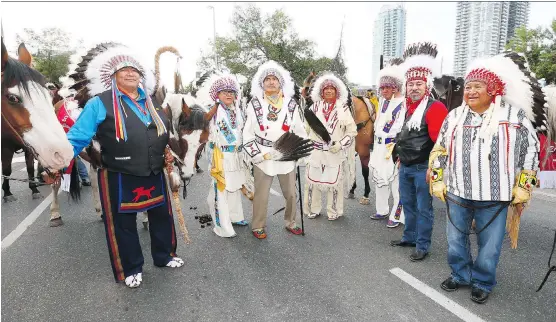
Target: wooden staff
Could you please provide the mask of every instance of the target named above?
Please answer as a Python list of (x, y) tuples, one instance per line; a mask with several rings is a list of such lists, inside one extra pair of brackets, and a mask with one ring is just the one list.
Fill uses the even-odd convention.
[[(177, 215), (179, 227), (183, 237), (186, 244), (190, 244), (191, 242), (185, 222), (183, 214), (181, 208), (178, 189), (179, 189), (179, 184), (173, 183), (172, 180), (171, 175), (173, 172), (173, 156), (168, 146), (167, 146), (165, 150), (166, 160), (165, 169), (167, 178), (168, 188), (172, 195), (173, 202), (175, 206), (174, 208)], [(172, 202), (171, 198), (170, 200), (171, 204)]]

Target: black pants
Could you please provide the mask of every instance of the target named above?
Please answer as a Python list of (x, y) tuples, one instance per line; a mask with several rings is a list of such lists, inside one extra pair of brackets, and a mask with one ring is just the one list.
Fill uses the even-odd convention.
[[(109, 253), (114, 276), (117, 282), (123, 280), (128, 276), (141, 272), (144, 260), (137, 230), (137, 213), (118, 213), (118, 174), (104, 169), (98, 171), (99, 192), (102, 206), (103, 216)], [(165, 204), (148, 210), (149, 228), (151, 240), (151, 252), (155, 266), (165, 266), (176, 254), (176, 237), (173, 214), (168, 194), (166, 194)], [(157, 175), (154, 180), (160, 180)]]

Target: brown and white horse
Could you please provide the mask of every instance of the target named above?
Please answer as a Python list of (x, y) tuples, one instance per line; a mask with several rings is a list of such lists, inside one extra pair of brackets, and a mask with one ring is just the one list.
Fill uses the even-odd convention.
[(197, 102), (194, 97), (189, 94), (172, 93), (168, 93), (162, 106), (170, 119), (172, 123), (171, 136), (175, 136), (178, 141), (179, 147), (171, 149), (177, 154), (180, 164), (178, 168), (184, 184), (184, 199), (186, 194), (186, 186), (196, 172), (196, 163), (208, 140), (209, 134), (209, 124), (207, 119), (207, 110), (203, 108)]
[[(39, 72), (31, 68), (32, 57), (23, 44), (19, 45), (18, 52), (19, 60), (10, 58), (2, 39), (1, 50), (2, 85), (1, 92), (2, 134), (1, 133), (2, 147), (1, 155), (2, 161), (2, 176), (10, 176), (12, 171), (12, 161), (14, 152), (22, 148), (25, 152), (29, 180), (34, 181), (34, 162), (33, 157), (49, 170), (58, 170), (68, 165), (73, 157), (73, 149), (53, 111), (52, 99), (48, 90), (45, 86), (45, 79)], [(2, 186), (4, 193), (4, 201), (16, 200), (10, 191), (9, 180), (5, 179)], [(28, 183), (35, 198), (41, 196), (34, 182)]]

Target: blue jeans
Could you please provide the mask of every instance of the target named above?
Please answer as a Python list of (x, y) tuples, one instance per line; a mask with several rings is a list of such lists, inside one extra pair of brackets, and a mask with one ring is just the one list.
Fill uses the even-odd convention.
[(399, 171), (399, 186), (401, 203), (403, 204), (405, 217), (405, 224), (402, 241), (416, 244), (416, 249), (427, 253), (431, 243), (431, 239), (434, 217), (432, 203), (432, 197), (429, 192), (429, 186), (426, 181), (426, 174), (429, 164), (425, 163), (406, 166), (401, 164)]
[(506, 204), (495, 220), (477, 236), (478, 246), (478, 255), (474, 263), (472, 259), (469, 235), (461, 233), (458, 229), (468, 234), (474, 218), (476, 223), (476, 230), (480, 231), (488, 223), (503, 204), (496, 201), (476, 201), (463, 199), (448, 192), (448, 197), (462, 205), (476, 207), (494, 206), (482, 209), (470, 209), (461, 206), (452, 201), (448, 200), (449, 211), (453, 224), (447, 219), (448, 263), (452, 271), (451, 277), (458, 283), (473, 286), (490, 293), (496, 284), (496, 268), (498, 264), (503, 240), (504, 239), (508, 206)]
[(77, 157), (77, 163), (79, 175), (82, 181), (90, 182), (87, 168), (83, 162), (84, 161), (80, 158), (82, 157)]

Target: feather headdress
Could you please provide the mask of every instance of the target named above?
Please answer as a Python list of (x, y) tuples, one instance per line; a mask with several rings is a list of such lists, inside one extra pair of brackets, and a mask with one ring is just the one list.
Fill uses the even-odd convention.
[[(412, 81), (419, 80), (424, 81), (427, 85), (428, 90), (409, 120), (406, 122), (406, 126), (411, 130), (418, 130), (420, 126), (429, 98), (429, 91), (433, 86), (433, 78), (440, 76), (440, 75), (436, 60), (437, 52), (436, 45), (427, 42), (410, 45), (405, 51), (403, 55), (404, 61), (402, 67), (405, 73), (405, 80), (406, 84)], [(404, 89), (407, 87), (404, 83)]]
[(441, 75), (436, 60), (437, 52), (436, 45), (427, 42), (423, 43), (412, 44), (405, 50), (403, 55), (404, 61), (402, 65), (405, 75), (406, 82), (414, 80), (421, 80), (426, 81), (429, 87), (431, 87), (433, 78)]
[(294, 83), (290, 73), (275, 61), (269, 60), (269, 61), (261, 65), (253, 77), (251, 84), (251, 96), (257, 96), (262, 97), (264, 92), (263, 82), (266, 77), (270, 75), (277, 77), (280, 83), (282, 91), (285, 97), (293, 97), (295, 94)]
[(377, 79), (378, 88), (385, 87), (396, 87), (401, 93), (403, 86), (405, 76), (403, 68), (400, 66), (403, 62), (403, 59), (395, 58), (390, 61), (390, 66), (385, 67), (381, 70), (380, 70), (378, 74)]
[(197, 100), (201, 105), (206, 106), (212, 106), (218, 99), (218, 94), (220, 91), (227, 90), (232, 91), (236, 93), (236, 98), (235, 103), (239, 105), (240, 95), (240, 84), (235, 75), (228, 73), (214, 73), (209, 76), (201, 85), (197, 91), (196, 96)]
[(338, 104), (342, 105), (346, 103), (348, 99), (349, 93), (346, 86), (343, 81), (331, 72), (325, 72), (316, 78), (312, 87), (311, 94), (311, 99), (315, 102), (323, 99), (323, 92), (326, 87), (331, 86), (336, 89), (336, 99), (338, 100)]
[(165, 126), (155, 109), (149, 95), (153, 90), (155, 83), (154, 73), (146, 68), (146, 60), (128, 47), (118, 43), (111, 43), (103, 43), (89, 50), (83, 55), (75, 55), (70, 58), (71, 64), (69, 68), (69, 72), (66, 77), (61, 78), (63, 85), (60, 95), (64, 97), (72, 95), (78, 100), (80, 106), (84, 106), (90, 98), (107, 90), (112, 90), (112, 95), (114, 104), (113, 108), (115, 120), (116, 134), (116, 140), (127, 140), (127, 135), (123, 113), (123, 108), (116, 94), (117, 87), (113, 76), (120, 68), (128, 67), (132, 67), (139, 71), (141, 78), (141, 82), (139, 86), (145, 92), (146, 98), (146, 107), (149, 111), (154, 123), (157, 127), (158, 135), (161, 135), (167, 131)]

